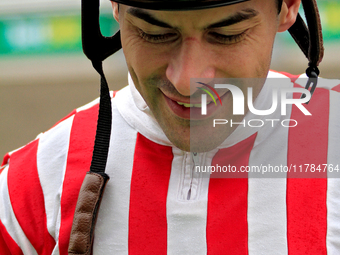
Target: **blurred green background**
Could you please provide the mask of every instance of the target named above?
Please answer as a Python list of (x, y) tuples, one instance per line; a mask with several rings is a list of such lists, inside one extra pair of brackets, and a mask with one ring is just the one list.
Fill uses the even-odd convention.
[[(0, 5), (0, 150), (0, 157), (7, 152), (19, 147), (33, 139), (41, 132), (46, 130), (56, 122), (74, 109), (98, 97), (99, 78), (88, 60), (82, 53), (81, 40), (80, 0), (1, 0)], [(322, 76), (328, 78), (339, 78), (340, 70), (339, 62), (340, 52), (340, 2), (336, 0), (318, 0), (323, 27), (325, 46), (325, 55), (324, 60), (320, 66)], [(287, 32), (278, 35), (275, 45), (273, 54), (272, 69), (289, 72), (295, 74), (303, 73), (307, 66), (307, 61)], [(127, 71), (122, 51), (104, 61), (104, 68), (111, 90), (117, 90), (127, 84)], [(119, 28), (112, 16), (110, 0), (101, 1), (101, 14), (100, 21), (102, 33), (107, 36), (111, 35)]]

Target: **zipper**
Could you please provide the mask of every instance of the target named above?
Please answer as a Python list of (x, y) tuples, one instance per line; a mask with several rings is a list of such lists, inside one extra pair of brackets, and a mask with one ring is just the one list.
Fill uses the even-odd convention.
[(192, 153), (193, 164), (193, 168), (191, 169), (190, 178), (190, 184), (187, 196), (187, 200), (190, 200), (191, 196), (191, 193), (193, 181), (193, 177), (196, 166), (200, 165), (199, 164), (199, 156), (197, 152), (192, 152), (191, 155)]

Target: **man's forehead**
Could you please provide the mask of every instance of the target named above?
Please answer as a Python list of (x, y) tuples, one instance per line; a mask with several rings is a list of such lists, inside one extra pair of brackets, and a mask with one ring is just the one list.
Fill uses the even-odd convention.
[[(257, 16), (259, 13), (256, 9), (248, 6), (238, 6), (237, 8), (229, 6), (222, 7), (211, 9), (202, 10), (186, 11), (157, 11), (144, 9), (136, 7), (132, 7), (128, 6), (126, 12), (135, 17), (145, 21), (150, 24), (162, 27), (169, 28), (175, 27), (171, 24), (175, 24), (177, 22), (183, 21), (184, 23), (192, 21), (197, 21), (202, 24), (204, 24), (204, 28), (215, 28), (219, 27), (230, 26), (246, 20), (249, 20)], [(198, 26), (200, 24), (194, 24)]]
[(115, 2), (131, 6), (136, 7), (152, 10), (176, 11), (191, 10), (196, 10), (205, 9), (237, 4), (240, 3), (249, 1), (251, 0), (114, 0)]

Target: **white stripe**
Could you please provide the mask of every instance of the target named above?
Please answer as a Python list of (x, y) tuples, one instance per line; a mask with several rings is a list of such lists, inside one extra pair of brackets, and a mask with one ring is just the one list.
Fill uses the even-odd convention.
[[(194, 176), (192, 184), (191, 200), (187, 200), (187, 196), (182, 194), (188, 194), (188, 185), (193, 166), (192, 158), (190, 153), (184, 152), (176, 148), (173, 148), (174, 159), (173, 159), (167, 199), (167, 214), (168, 234), (167, 241), (168, 239), (167, 254), (190, 254), (207, 254), (206, 234), (207, 214), (207, 202), (209, 182), (209, 178), (202, 178), (202, 176)], [(199, 165), (211, 165), (211, 154), (209, 159), (204, 159), (207, 154), (201, 154)]]
[(285, 178), (275, 179), (268, 178), (264, 179), (255, 178), (257, 179), (249, 179), (249, 186), (248, 190), (249, 194), (248, 199), (248, 245), (249, 255), (258, 254), (261, 250), (261, 255), (280, 254), (288, 254), (286, 232), (286, 207), (285, 203), (286, 189), (286, 182)]
[(106, 173), (111, 177), (107, 184), (101, 205), (95, 230), (95, 236), (93, 252), (94, 255), (107, 254), (128, 255), (128, 241), (129, 217), (130, 189), (134, 155), (137, 133), (125, 122), (116, 109), (115, 103), (113, 103), (113, 120), (109, 154), (106, 169)]
[[(327, 187), (328, 185), (327, 198), (327, 236), (326, 240), (327, 254), (331, 255), (335, 255), (340, 254), (340, 244), (339, 240), (340, 234), (340, 181), (340, 172), (335, 172), (328, 174), (328, 180)], [(340, 161), (339, 156), (340, 146), (340, 137), (339, 133), (340, 129), (340, 114), (339, 107), (340, 97), (340, 93), (332, 91), (330, 91), (330, 116), (329, 129), (328, 152), (328, 164), (332, 164), (335, 168), (337, 165), (340, 169)]]
[[(56, 224), (55, 234), (58, 238), (59, 236), (60, 229), (61, 223), (61, 207), (59, 207), (59, 208)], [(57, 241), (56, 242), (56, 246), (55, 244), (54, 250), (53, 250), (51, 255), (60, 255), (59, 248), (59, 237)]]
[(7, 230), (7, 231), (12, 238), (18, 245), (21, 249), (25, 255), (34, 255), (38, 253), (36, 251), (29, 241), (25, 235), (16, 218), (14, 214), (10, 199), (8, 190), (7, 181), (8, 171), (9, 167), (6, 167), (0, 175), (0, 217), (1, 221)]
[(59, 244), (57, 243), (52, 252), (51, 255), (60, 255), (59, 248)]
[(47, 227), (48, 231), (56, 242), (58, 240), (58, 236), (56, 234), (56, 226), (57, 218), (60, 207), (60, 202), (63, 183), (67, 160), (69, 145), (70, 134), (74, 117), (74, 114), (71, 117), (63, 121), (42, 135), (39, 140), (37, 155), (37, 165), (38, 173), (44, 197), (45, 208), (47, 220)]
[[(255, 173), (249, 173), (248, 190), (248, 241), (249, 255), (256, 254), (261, 250), (261, 255), (282, 254), (288, 254), (287, 241), (286, 196), (286, 173), (278, 173), (274, 172), (269, 174)], [(280, 121), (276, 122), (276, 126), (272, 128), (272, 124), (267, 124), (259, 130), (255, 142), (249, 161), (249, 167), (260, 167), (257, 169), (264, 170), (265, 166), (269, 172), (272, 169), (287, 165), (288, 133), (288, 128), (282, 127), (280, 122), (284, 119), (289, 119), (291, 112), (291, 105), (287, 107), (287, 116), (281, 116), (279, 109), (274, 113), (266, 118), (271, 119), (280, 119)], [(291, 94), (286, 96), (291, 99)]]

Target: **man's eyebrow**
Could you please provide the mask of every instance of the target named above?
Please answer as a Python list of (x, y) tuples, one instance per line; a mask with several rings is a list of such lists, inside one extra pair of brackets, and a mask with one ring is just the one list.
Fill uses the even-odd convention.
[(148, 12), (142, 9), (134, 7), (132, 7), (128, 9), (127, 12), (128, 13), (151, 24), (154, 25), (161, 27), (168, 28), (172, 28), (170, 25), (157, 19)]
[(228, 26), (230, 26), (252, 18), (257, 16), (259, 14), (256, 10), (252, 9), (245, 9), (240, 12), (238, 12), (235, 14), (223, 20), (210, 25), (207, 27), (208, 29), (213, 28), (218, 28)]

